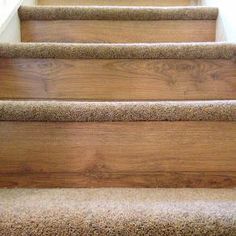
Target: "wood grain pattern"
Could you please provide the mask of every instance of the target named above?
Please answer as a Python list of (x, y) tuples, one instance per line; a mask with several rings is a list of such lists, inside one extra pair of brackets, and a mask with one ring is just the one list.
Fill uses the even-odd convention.
[(0, 58), (0, 98), (30, 98), (53, 99), (90, 99), (113, 100), (149, 100), (154, 99), (158, 100), (199, 99), (236, 99), (236, 67), (234, 60), (208, 60), (204, 59), (192, 60), (162, 59), (164, 60), (141, 60), (129, 59), (103, 60), (99, 59), (85, 60), (75, 59), (71, 60), (67, 59), (12, 59)]
[(82, 173), (20, 173), (0, 174), (0, 188), (6, 187), (11, 188), (17, 187), (34, 188), (64, 188), (62, 187), (71, 188), (81, 187), (84, 188), (116, 187), (147, 188), (153, 188), (157, 187), (162, 188), (231, 188), (236, 186), (236, 172), (159, 172), (124, 173), (105, 173), (100, 174), (91, 172), (86, 174)]
[(236, 122), (132, 122), (86, 123), (18, 122), (0, 122), (0, 186), (23, 186), (31, 187), (35, 186), (46, 187), (87, 187), (142, 186), (155, 187), (159, 186), (166, 187), (221, 187), (236, 186), (235, 174), (236, 170)]
[(136, 6), (134, 5), (141, 6), (185, 6), (192, 5), (194, 1), (188, 0), (38, 0), (38, 5), (100, 5), (117, 6), (121, 5), (128, 6)]
[(125, 43), (172, 42), (200, 42), (215, 41), (215, 37), (216, 21), (212, 20), (183, 20), (151, 21), (116, 21), (94, 20), (59, 20), (55, 21), (22, 21), (21, 25), (22, 39), (23, 42), (81, 42), (100, 43), (104, 42), (115, 43)]

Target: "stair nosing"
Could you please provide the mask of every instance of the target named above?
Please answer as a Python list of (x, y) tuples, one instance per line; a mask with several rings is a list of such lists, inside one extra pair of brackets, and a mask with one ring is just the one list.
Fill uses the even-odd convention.
[(21, 6), (19, 9), (19, 15), (20, 19), (25, 21), (28, 20), (143, 20), (147, 21), (152, 20), (216, 20), (218, 16), (218, 8), (214, 7), (203, 7), (199, 6), (185, 7), (128, 7), (100, 6)]
[(236, 43), (227, 43), (223, 42), (221, 43), (140, 43), (134, 44), (126, 43), (128, 44), (100, 43), (0, 43), (0, 58), (37, 58), (72, 59), (236, 59)]
[(71, 122), (75, 121), (80, 122), (103, 122), (126, 121), (236, 121), (236, 100), (191, 101), (101, 101), (70, 101), (48, 100), (0, 100), (0, 121), (53, 121)]
[[(82, 235), (158, 235), (162, 236), (175, 235), (220, 235), (231, 236), (235, 235), (235, 222), (236, 192), (235, 188), (212, 189), (190, 188), (124, 188), (75, 188), (78, 182), (70, 176), (61, 175), (59, 176), (41, 174), (41, 178), (34, 175), (29, 176), (29, 179), (21, 177), (28, 171), (24, 171), (14, 178), (10, 178), (2, 174), (4, 180), (13, 185), (33, 182), (33, 188), (0, 189), (1, 209), (0, 215), (2, 223), (1, 228), (2, 235)], [(81, 150), (88, 149), (84, 158), (88, 163), (84, 168), (84, 172), (77, 171), (77, 175), (85, 176), (83, 180), (92, 186), (94, 183), (118, 179), (115, 174), (102, 175), (103, 171), (112, 167), (105, 167), (104, 160), (111, 159), (116, 164), (116, 159), (111, 155), (102, 159), (99, 151), (90, 152), (88, 145)], [(24, 162), (27, 167), (32, 165), (38, 167), (42, 163), (47, 166), (51, 163), (56, 166), (57, 160), (63, 158), (57, 152), (51, 162), (42, 157), (38, 162), (28, 163), (32, 158), (25, 158)], [(68, 183), (71, 178), (74, 188), (42, 188), (38, 187), (50, 179), (54, 182)], [(53, 152), (56, 147), (57, 140), (53, 140), (51, 146), (46, 143), (42, 156), (46, 156), (44, 152)], [(200, 182), (199, 179), (184, 178), (179, 174), (175, 174), (175, 178), (186, 183)], [(99, 165), (100, 176), (95, 175), (88, 181), (84, 180), (90, 167), (92, 173), (97, 171)], [(65, 165), (68, 169), (72, 165), (69, 158), (63, 153), (65, 157)], [(153, 181), (157, 185), (164, 176), (154, 176)], [(118, 177), (123, 181), (127, 178), (124, 172)], [(207, 175), (198, 173), (204, 183)], [(91, 156), (102, 164), (93, 164)], [(131, 173), (129, 179), (140, 179)], [(80, 164), (80, 160), (75, 154), (73, 161), (77, 160)], [(123, 150), (121, 146), (117, 145), (117, 150)], [(36, 148), (27, 147), (29, 152)], [(197, 146), (190, 142), (185, 145)], [(173, 182), (174, 178), (166, 177)], [(39, 154), (31, 154), (38, 158)], [(216, 181), (212, 177), (212, 183)], [(65, 149), (68, 153), (70, 149)], [(196, 159), (196, 154), (192, 156)]]

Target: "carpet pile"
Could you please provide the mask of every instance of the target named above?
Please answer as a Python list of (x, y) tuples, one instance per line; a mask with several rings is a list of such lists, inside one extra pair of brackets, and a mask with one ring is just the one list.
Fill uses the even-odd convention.
[(44, 235), (130, 235), (153, 235), (168, 236), (179, 235), (183, 236), (187, 235), (226, 236), (234, 236), (236, 231), (236, 189), (114, 189), (109, 189), (0, 189), (0, 229), (1, 235)]
[(222, 59), (235, 60), (236, 56), (236, 43), (145, 43), (123, 44), (95, 43), (0, 43), (0, 58), (46, 58), (69, 59)]
[(112, 121), (236, 121), (236, 100), (202, 101), (155, 101), (121, 102), (117, 101), (113, 102), (109, 102), (69, 101), (55, 101), (37, 100), (33, 101), (27, 100), (2, 100), (0, 103), (0, 120), (5, 121), (78, 121), (82, 122), (91, 121), (97, 122)]

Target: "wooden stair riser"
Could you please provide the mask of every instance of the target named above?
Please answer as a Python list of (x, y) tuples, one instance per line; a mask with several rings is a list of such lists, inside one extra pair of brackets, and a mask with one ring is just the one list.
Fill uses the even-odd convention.
[(126, 43), (175, 42), (202, 42), (215, 41), (216, 20), (172, 20), (150, 21), (119, 21), (97, 20), (64, 20), (36, 21), (28, 20), (30, 21), (22, 21), (21, 25), (22, 37), (22, 42), (92, 42), (97, 43), (101, 42), (118, 43)]
[(81, 59), (42, 59), (0, 58), (0, 99), (22, 98), (31, 99), (76, 99), (121, 100), (175, 100), (216, 99), (236, 99), (236, 68), (234, 60), (212, 59), (181, 60), (177, 59)]
[(183, 6), (196, 5), (198, 1), (194, 0), (195, 1), (189, 0), (38, 0), (38, 5), (94, 5), (107, 6), (105, 5), (112, 6)]
[(97, 123), (75, 122), (71, 123), (59, 122), (0, 122), (0, 187), (110, 187), (231, 187), (236, 185), (236, 161), (235, 157), (236, 149), (236, 122), (113, 122)]

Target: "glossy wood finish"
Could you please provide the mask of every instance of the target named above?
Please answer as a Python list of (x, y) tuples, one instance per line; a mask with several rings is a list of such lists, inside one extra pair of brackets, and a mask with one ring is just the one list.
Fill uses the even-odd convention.
[(38, 5), (91, 5), (112, 6), (161, 6), (186, 6), (191, 5), (197, 2), (196, 0), (193, 1), (189, 0), (38, 0)]
[(12, 59), (0, 58), (0, 98), (4, 99), (11, 98), (27, 98), (31, 99), (35, 98), (48, 99), (84, 99), (119, 100), (126, 100), (130, 99), (135, 100), (158, 99), (162, 100), (199, 99), (236, 99), (236, 65), (234, 60), (180, 60), (176, 59), (150, 60), (121, 59), (109, 60), (94, 59), (90, 60), (70, 59), (19, 59), (21, 58)]
[(22, 39), (23, 42), (88, 42), (92, 43), (92, 42), (126, 43), (171, 42), (200, 42), (215, 41), (215, 37), (216, 21), (212, 20), (183, 20), (151, 21), (116, 21), (94, 20), (59, 20), (55, 21), (51, 20), (52, 21), (22, 21), (21, 25)]
[(235, 156), (236, 150), (236, 122), (121, 122), (101, 123), (25, 122), (0, 122), (0, 187), (7, 187), (113, 187), (117, 186), (128, 187), (229, 187), (236, 187), (236, 160)]

